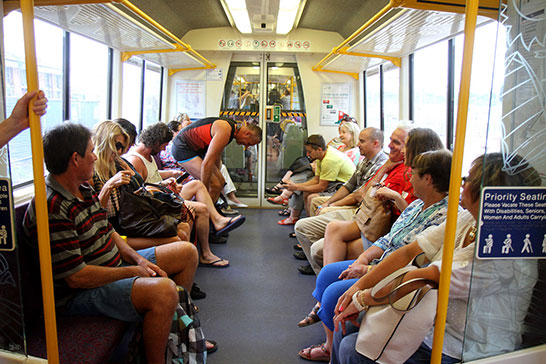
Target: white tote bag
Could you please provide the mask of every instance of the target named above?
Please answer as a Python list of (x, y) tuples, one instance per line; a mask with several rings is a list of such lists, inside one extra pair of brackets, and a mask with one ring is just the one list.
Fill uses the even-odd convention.
[(414, 282), (421, 281), (427, 283), (433, 283), (424, 279), (413, 279), (400, 284), (405, 274), (409, 271), (418, 267), (409, 265), (394, 272), (375, 285), (371, 293), (375, 299), (381, 299), (386, 297), (376, 297), (376, 293), (388, 284), (393, 282), (393, 288), (389, 294), (389, 304), (372, 306), (364, 316), (360, 328), (355, 348), (357, 352), (381, 364), (397, 364), (404, 363), (419, 347), (434, 323), (437, 300), (437, 290), (432, 288), (428, 284), (407, 294), (393, 303), (391, 299), (400, 288)]

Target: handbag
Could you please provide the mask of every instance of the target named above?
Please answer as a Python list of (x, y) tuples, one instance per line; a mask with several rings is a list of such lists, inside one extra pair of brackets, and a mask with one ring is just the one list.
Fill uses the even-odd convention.
[[(356, 351), (380, 364), (396, 364), (403, 363), (415, 353), (434, 324), (437, 300), (437, 290), (431, 287), (432, 281), (422, 278), (411, 279), (401, 284), (400, 283), (407, 272), (418, 268), (415, 263), (422, 255), (415, 257), (411, 265), (403, 267), (386, 277), (374, 286), (371, 292), (372, 297), (378, 301), (388, 297), (389, 303), (384, 305), (372, 306), (363, 317), (355, 346)], [(422, 282), (426, 284), (396, 300), (393, 298), (400, 289), (414, 282)], [(378, 298), (376, 293), (388, 284), (392, 284), (393, 289), (386, 295)]]
[(177, 305), (171, 326), (167, 344), (165, 360), (165, 364), (177, 364), (181, 363), (188, 364), (206, 364), (206, 342), (195, 307), (187, 290), (180, 286), (177, 286), (179, 301)]
[(312, 171), (312, 168), (309, 159), (305, 156), (301, 156), (303, 157), (298, 157), (289, 167), (288, 169), (294, 173), (292, 174), (300, 173), (306, 171)]
[(181, 220), (182, 211), (185, 206), (181, 197), (174, 198), (164, 191), (157, 193), (153, 193), (148, 191), (145, 186), (133, 192), (128, 186), (120, 186), (120, 195), (118, 220), (120, 231), (123, 235), (131, 236), (154, 237), (168, 237), (177, 236), (177, 227)]
[(393, 202), (389, 201), (384, 201), (375, 197), (376, 186), (367, 190), (362, 201), (359, 206), (355, 214), (355, 218), (358, 226), (363, 235), (371, 242), (375, 242), (379, 237), (383, 236), (389, 232), (392, 225), (391, 215), (392, 217), (391, 207)]

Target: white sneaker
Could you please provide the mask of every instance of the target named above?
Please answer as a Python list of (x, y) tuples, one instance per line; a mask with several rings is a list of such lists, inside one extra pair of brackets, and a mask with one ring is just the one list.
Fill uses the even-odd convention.
[(228, 204), (228, 205), (237, 207), (241, 208), (245, 208), (249, 206), (243, 203), (238, 203), (229, 199), (227, 200)]

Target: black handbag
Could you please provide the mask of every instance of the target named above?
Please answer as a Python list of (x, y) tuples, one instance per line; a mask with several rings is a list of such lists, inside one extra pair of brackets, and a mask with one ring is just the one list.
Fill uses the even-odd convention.
[(120, 187), (120, 196), (118, 218), (120, 233), (127, 236), (152, 237), (168, 237), (177, 236), (178, 231), (177, 227), (181, 220), (182, 211), (187, 209), (182, 198), (169, 190), (157, 185), (152, 185), (162, 191), (151, 193), (145, 187), (150, 184), (146, 184), (135, 192), (127, 186)]
[(293, 172), (295, 175), (295, 173), (299, 173), (307, 170), (312, 171), (312, 167), (311, 167), (309, 159), (305, 156), (301, 156), (303, 157), (299, 157), (289, 166), (289, 170)]

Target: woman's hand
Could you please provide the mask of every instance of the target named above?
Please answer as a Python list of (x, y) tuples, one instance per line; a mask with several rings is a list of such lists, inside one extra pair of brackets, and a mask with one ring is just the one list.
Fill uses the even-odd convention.
[(128, 170), (124, 170), (117, 173), (109, 180), (108, 181), (112, 187), (117, 188), (130, 182), (132, 176), (134, 176), (134, 172), (130, 169)]
[(349, 267), (341, 273), (338, 278), (343, 280), (350, 279), (359, 278), (365, 275), (368, 271), (368, 266), (366, 265), (355, 264), (356, 262), (352, 264)]
[(360, 325), (357, 320), (360, 312), (356, 308), (352, 302), (352, 296), (351, 294), (349, 303), (347, 307), (345, 307), (343, 311), (339, 313), (334, 316), (334, 325), (335, 331), (338, 331), (341, 323), (341, 329), (343, 334), (346, 335), (346, 327), (345, 323), (348, 321), (352, 322), (355, 326), (359, 327)]
[(375, 196), (380, 199), (385, 200), (395, 200), (401, 197), (400, 193), (397, 192), (387, 187), (383, 186), (376, 190)]

